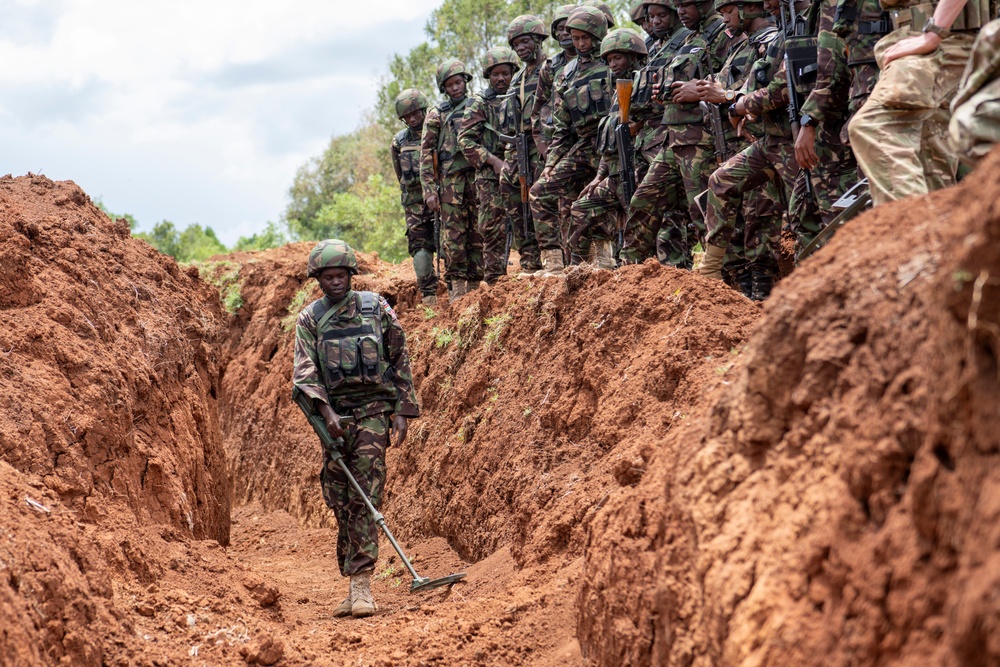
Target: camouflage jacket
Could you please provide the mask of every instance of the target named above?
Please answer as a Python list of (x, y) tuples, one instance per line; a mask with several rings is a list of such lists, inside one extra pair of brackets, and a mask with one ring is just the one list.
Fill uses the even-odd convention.
[(401, 203), (404, 208), (423, 203), (423, 193), (420, 178), (420, 164), (421, 136), (407, 127), (396, 135), (392, 141), (390, 151), (393, 165), (401, 190)]
[[(536, 105), (541, 74), (550, 61), (549, 59), (540, 60), (532, 67), (527, 67), (518, 71), (513, 79), (508, 92), (514, 94), (505, 98), (500, 110), (500, 122), (504, 132), (512, 134), (517, 131), (515, 116), (520, 115), (521, 130), (529, 136), (529, 145), (537, 145), (543, 140), (540, 116), (541, 108)], [(507, 144), (505, 148), (505, 160), (512, 165), (517, 161), (516, 147), (512, 144)]]
[[(468, 96), (457, 103), (447, 101), (428, 109), (421, 140), (420, 177), (425, 199), (436, 192), (440, 178), (472, 169), (460, 148), (458, 142), (458, 133), (468, 102)], [(437, 161), (437, 172), (435, 172), (435, 161)]]
[(487, 161), (491, 155), (503, 158), (504, 145), (499, 139), (498, 131), (502, 131), (500, 120), (500, 108), (505, 100), (497, 95), (491, 87), (473, 96), (466, 109), (458, 135), (458, 143), (469, 164), (480, 172), (480, 176), (493, 179), (497, 178), (492, 168), (488, 166)]
[(784, 35), (778, 30), (769, 41), (764, 58), (754, 63), (751, 76), (747, 79), (744, 105), (748, 113), (753, 115), (763, 122), (764, 134), (791, 139), (791, 127), (788, 114), (788, 105), (789, 101), (784, 60)]
[(551, 143), (554, 130), (554, 123), (552, 115), (553, 108), (552, 103), (556, 82), (560, 77), (565, 66), (575, 58), (568, 57), (564, 51), (560, 51), (557, 55), (546, 60), (539, 70), (539, 76), (535, 96), (534, 107), (531, 113), (533, 117), (537, 117), (539, 121), (542, 139), (546, 145)]
[(606, 116), (611, 105), (611, 92), (610, 71), (604, 61), (587, 55), (578, 57), (562, 71), (562, 75), (554, 96), (553, 107), (554, 133), (545, 164), (547, 168), (553, 166), (571, 152), (582, 151), (593, 154), (596, 148), (596, 136), (601, 118)]
[[(597, 151), (600, 156), (600, 165), (598, 171), (599, 176), (613, 175), (619, 175), (621, 165), (619, 157), (615, 131), (619, 123), (619, 112), (620, 108), (616, 90), (613, 86), (611, 90), (612, 102), (608, 114), (601, 119), (597, 139)], [(638, 72), (631, 72), (633, 80), (633, 92), (631, 97), (633, 105), (637, 92)], [(614, 79), (614, 73), (609, 73), (610, 79)], [(624, 75), (627, 79), (628, 72)]]
[[(303, 309), (297, 320), (294, 359), (293, 384), (312, 398), (330, 405), (338, 415), (359, 418), (382, 413), (391, 413), (409, 417), (419, 417), (419, 407), (414, 388), (404, 333), (391, 307), (381, 296), (350, 290), (340, 303), (331, 304), (325, 296)], [(364, 294), (371, 295), (372, 312), (367, 318), (363, 311)]]
[(850, 78), (850, 74), (847, 64), (847, 54), (844, 40), (833, 32), (833, 26), (839, 0), (823, 0), (820, 11), (819, 30), (817, 41), (817, 75), (815, 85), (802, 105), (801, 113), (823, 123), (837, 123), (843, 121), (847, 112)]
[[(768, 45), (778, 32), (778, 28), (769, 22), (744, 38), (734, 39), (727, 59), (718, 73), (718, 81), (727, 90), (739, 91), (744, 90), (755, 63), (765, 57)], [(748, 123), (744, 124), (747, 132), (754, 136), (760, 136), (764, 132), (762, 124), (758, 122)], [(725, 122), (727, 140), (736, 140), (735, 129), (730, 135), (731, 123)], [(727, 110), (729, 106), (723, 105), (723, 111)]]
[(704, 19), (698, 30), (690, 34), (677, 54), (667, 66), (659, 94), (666, 104), (662, 122), (669, 127), (667, 140), (673, 145), (712, 145), (712, 138), (699, 103), (672, 103), (671, 98), (672, 92), (669, 84), (677, 81), (682, 82), (706, 77), (722, 69), (733, 35), (725, 29), (725, 25), (719, 13), (713, 13)]
[(665, 76), (665, 70), (692, 32), (679, 24), (671, 36), (659, 42), (656, 51), (652, 51), (647, 65), (640, 70), (637, 80), (636, 93), (633, 97), (631, 113), (632, 119), (642, 125), (635, 137), (636, 150), (643, 150), (647, 147), (662, 144), (666, 136), (666, 128), (662, 125), (663, 107), (653, 96), (652, 88), (657, 80), (662, 81)]

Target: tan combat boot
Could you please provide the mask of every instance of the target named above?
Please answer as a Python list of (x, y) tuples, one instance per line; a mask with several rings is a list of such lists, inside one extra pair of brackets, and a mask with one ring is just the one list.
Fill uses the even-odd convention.
[(449, 301), (455, 301), (466, 293), (464, 285), (465, 286), (466, 281), (457, 279), (453, 279), (451, 288), (449, 291)]
[(351, 576), (351, 598), (353, 602), (350, 614), (354, 617), (366, 617), (371, 615), (377, 610), (370, 589), (371, 571), (360, 573)]
[(705, 248), (705, 252), (698, 269), (698, 273), (703, 276), (719, 280), (722, 280), (722, 270), (727, 248), (717, 246), (710, 244), (706, 244)]
[(608, 240), (596, 240), (591, 243), (594, 247), (594, 264), (595, 268), (600, 269), (615, 270), (617, 267), (614, 257), (614, 247), (612, 241)]
[(332, 611), (332, 616), (336, 618), (350, 616), (352, 612), (352, 607), (353, 603), (350, 590), (349, 588), (348, 596)]
[(563, 273), (565, 268), (562, 249), (553, 249), (551, 250), (545, 250), (541, 251), (541, 259), (543, 267), (541, 273), (541, 277), (563, 277)]
[(433, 306), (437, 304), (437, 295), (424, 295), (421, 300), (424, 306)]

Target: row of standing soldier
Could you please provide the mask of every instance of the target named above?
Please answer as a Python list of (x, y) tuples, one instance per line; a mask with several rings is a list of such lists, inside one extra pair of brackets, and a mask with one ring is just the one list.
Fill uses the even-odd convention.
[[(935, 137), (947, 131), (947, 96), (953, 95), (976, 32), (997, 13), (990, 0), (881, 0), (752, 0), (676, 0), (635, 3), (630, 16), (648, 35), (617, 28), (605, 2), (561, 6), (547, 27), (537, 16), (519, 16), (508, 25), (507, 46), (488, 50), (481, 74), (488, 87), (469, 97), (471, 75), (459, 60), (448, 60), (437, 69), (437, 84), (446, 101), (432, 106), (419, 90), (404, 90), (396, 99), (396, 112), (408, 127), (393, 139), (392, 156), (403, 192), (409, 247), (425, 304), (436, 302), (435, 250), (442, 259), (451, 300), (505, 275), (511, 246), (517, 248), (522, 272), (559, 277), (567, 265), (589, 260), (605, 269), (657, 257), (662, 264), (691, 269), (697, 244), (705, 250), (699, 273), (726, 281), (755, 301), (768, 297), (777, 269), (777, 251), (783, 220), (803, 249), (840, 216), (835, 203), (867, 175), (876, 204), (954, 183), (957, 161)], [(559, 43), (560, 53), (547, 58), (542, 47), (549, 36)], [(894, 59), (898, 61), (877, 88), (881, 69)]]

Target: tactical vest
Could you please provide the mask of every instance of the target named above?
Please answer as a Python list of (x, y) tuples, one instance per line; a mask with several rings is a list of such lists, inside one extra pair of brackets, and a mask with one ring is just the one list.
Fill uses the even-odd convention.
[(500, 111), (500, 126), (502, 133), (511, 134), (517, 131), (515, 119), (515, 114), (520, 115), (521, 125), (520, 130), (528, 135), (532, 133), (531, 111), (534, 107), (540, 72), (545, 65), (544, 61), (537, 65), (526, 80), (525, 75), (526, 69), (519, 70), (512, 81), (508, 93), (512, 93), (505, 99)]
[(481, 101), (486, 120), (480, 139), (480, 143), (486, 151), (493, 155), (502, 157), (504, 146), (499, 140), (498, 132), (509, 133), (503, 131), (500, 115), (500, 107), (504, 99), (499, 97), (492, 88), (488, 87), (483, 91), (476, 93), (476, 97)]
[(834, 18), (833, 32), (845, 40), (847, 47), (847, 63), (849, 67), (856, 67), (875, 64), (874, 45), (886, 34), (894, 30), (890, 14), (882, 9), (878, 0), (839, 0)]
[(440, 127), (437, 144), (439, 167), (442, 174), (446, 175), (472, 169), (458, 145), (457, 137), (468, 102), (468, 96), (455, 106), (449, 99), (436, 107), (440, 117)]
[(400, 182), (401, 188), (405, 191), (413, 187), (420, 188), (419, 167), (421, 148), (420, 134), (415, 135), (407, 128), (398, 133), (395, 138), (395, 142), (398, 148), (401, 173)]
[(382, 323), (382, 311), (377, 293), (358, 290), (355, 294), (356, 302), (356, 315), (350, 319), (342, 320), (336, 317), (336, 311), (329, 309), (325, 299), (320, 299), (309, 306), (317, 324), (316, 331), (317, 351), (325, 385), (331, 397), (365, 393), (382, 388), (394, 393), (393, 370), (384, 351)]
[(660, 96), (667, 102), (662, 121), (663, 125), (681, 125), (702, 124), (704, 119), (702, 111), (698, 103), (673, 103), (670, 99), (670, 83), (677, 81), (684, 82), (701, 77), (707, 78), (711, 74), (714, 67), (708, 50), (712, 48), (718, 38), (725, 30), (725, 24), (719, 16), (712, 20), (697, 34), (691, 36), (666, 68), (661, 81)]
[(594, 134), (601, 117), (606, 115), (611, 105), (611, 99), (609, 69), (602, 61), (594, 60), (587, 62), (590, 66), (581, 70), (579, 58), (568, 65), (564, 71), (564, 85), (561, 92), (564, 104), (579, 137), (585, 138)]
[(632, 115), (638, 121), (643, 121), (653, 127), (659, 126), (662, 115), (662, 111), (653, 98), (652, 89), (655, 82), (664, 80), (666, 67), (676, 55), (691, 34), (690, 30), (680, 26), (638, 73), (636, 92), (633, 97)]
[[(932, 17), (938, 3), (924, 0), (879, 0), (883, 9), (889, 10), (894, 28), (910, 27), (911, 30), (920, 31), (928, 18)], [(954, 32), (976, 32), (997, 15), (997, 0), (968, 0), (963, 9), (951, 26), (950, 30)]]
[[(597, 153), (609, 159), (609, 164), (612, 168), (610, 174), (618, 173), (618, 163), (617, 140), (615, 131), (619, 121), (619, 107), (617, 95), (612, 94), (612, 102), (609, 112), (600, 120), (597, 137)], [(633, 99), (635, 95), (635, 88), (639, 73), (635, 71), (632, 75), (633, 79)]]

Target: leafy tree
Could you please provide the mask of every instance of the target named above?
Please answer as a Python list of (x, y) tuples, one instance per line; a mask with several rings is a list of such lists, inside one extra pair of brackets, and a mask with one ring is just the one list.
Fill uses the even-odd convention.
[(200, 224), (192, 224), (182, 231), (178, 231), (172, 222), (165, 220), (154, 226), (153, 231), (149, 233), (142, 232), (134, 235), (145, 240), (162, 253), (173, 256), (179, 263), (204, 260), (214, 255), (226, 253), (227, 249), (219, 240), (211, 227), (202, 228)]
[(97, 198), (94, 203), (106, 216), (112, 220), (125, 219), (128, 223), (131, 230), (135, 230), (138, 223), (137, 222), (133, 215), (127, 213), (121, 214), (113, 213), (103, 202), (101, 198)]
[(259, 251), (284, 245), (288, 243), (288, 239), (285, 233), (273, 222), (269, 221), (263, 231), (254, 234), (248, 237), (240, 237), (233, 249), (235, 251)]

